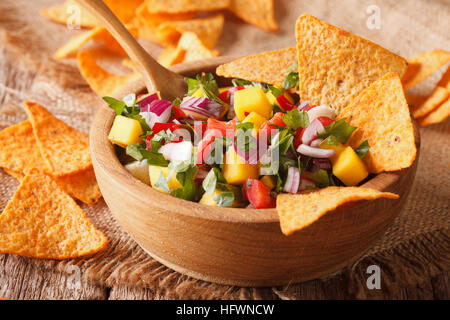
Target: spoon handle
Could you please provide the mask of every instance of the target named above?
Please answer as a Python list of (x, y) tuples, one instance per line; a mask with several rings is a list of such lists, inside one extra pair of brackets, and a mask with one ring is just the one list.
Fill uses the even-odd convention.
[(183, 77), (162, 66), (151, 56), (147, 52), (137, 41), (109, 8), (104, 4), (102, 0), (76, 0), (76, 2), (86, 9), (98, 19), (119, 43), (143, 75), (147, 88), (149, 92), (160, 91), (161, 96), (166, 99), (174, 99), (183, 95), (187, 91)]

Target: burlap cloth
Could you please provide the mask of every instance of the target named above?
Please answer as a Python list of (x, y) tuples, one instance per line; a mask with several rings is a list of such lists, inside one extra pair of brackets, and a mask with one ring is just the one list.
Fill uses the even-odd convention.
[[(226, 299), (245, 298), (280, 298), (289, 299), (302, 298), (307, 287), (316, 285), (319, 280), (331, 283), (343, 281), (347, 291), (354, 297), (363, 298), (367, 295), (366, 284), (366, 267), (374, 263), (381, 267), (383, 289), (415, 284), (450, 269), (449, 234), (450, 164), (449, 121), (421, 130), (422, 144), (418, 171), (412, 191), (405, 208), (387, 232), (353, 267), (343, 270), (339, 276), (276, 288), (242, 288), (212, 284), (184, 276), (165, 267), (148, 256), (115, 222), (103, 200), (93, 207), (82, 206), (96, 226), (108, 236), (110, 244), (107, 250), (89, 258), (58, 262), (26, 259), (43, 269), (64, 271), (73, 264), (80, 267), (85, 278), (102, 285), (122, 284), (149, 287), (159, 298), (222, 298)], [(56, 1), (0, 0), (0, 129), (26, 119), (20, 103), (25, 99), (33, 100), (48, 107), (55, 115), (76, 128), (88, 133), (91, 120), (98, 106), (98, 98), (90, 90), (71, 60), (57, 62), (51, 59), (52, 53), (71, 36), (81, 31), (69, 30), (38, 15), (38, 9), (51, 5)], [(436, 48), (450, 50), (449, 26), (450, 16), (450, 0), (367, 0), (308, 0), (288, 1), (276, 0), (276, 14), (281, 30), (275, 34), (269, 34), (242, 22), (227, 14), (226, 25), (218, 47), (222, 54), (242, 55), (295, 45), (294, 22), (301, 13), (309, 13), (381, 44), (405, 57)], [(0, 170), (0, 211), (4, 208), (19, 183)], [(378, 5), (381, 10), (382, 25), (380, 30), (370, 30), (366, 27), (367, 9), (372, 4)], [(417, 90), (427, 93), (440, 75), (436, 75)], [(162, 49), (150, 44), (149, 49), (156, 55)], [(26, 258), (10, 256), (19, 262)]]

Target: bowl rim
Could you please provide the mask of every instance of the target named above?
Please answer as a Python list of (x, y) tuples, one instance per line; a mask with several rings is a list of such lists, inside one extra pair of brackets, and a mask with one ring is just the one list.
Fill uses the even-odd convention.
[[(115, 188), (120, 189), (122, 195), (132, 198), (136, 201), (143, 201), (148, 203), (150, 207), (155, 206), (154, 199), (158, 199), (159, 203), (164, 203), (164, 209), (181, 215), (218, 222), (263, 224), (264, 223), (279, 223), (279, 217), (275, 208), (267, 209), (234, 208), (224, 207), (214, 207), (178, 198), (156, 190), (132, 176), (119, 161), (114, 148), (108, 139), (108, 135), (115, 113), (100, 98), (101, 107), (96, 114), (90, 130), (90, 145), (92, 161), (96, 164), (95, 170), (102, 170), (104, 174), (110, 176), (115, 184)], [(372, 188), (380, 191), (385, 191), (416, 165), (419, 157), (420, 141), (420, 134), (416, 123), (412, 117), (414, 127), (417, 152), (415, 160), (410, 167), (394, 172), (381, 172), (360, 187)], [(141, 78), (114, 94), (115, 98), (124, 96), (129, 93), (142, 91), (146, 86)], [(229, 56), (217, 57), (219, 58), (206, 59), (200, 62), (203, 69), (209, 69), (236, 59), (236, 57)], [(170, 69), (182, 74), (193, 68), (199, 68), (199, 61), (176, 65)], [(362, 208), (368, 204), (364, 201), (348, 203), (349, 206)], [(196, 210), (192, 210), (191, 206), (195, 206)], [(103, 151), (106, 157), (102, 156)]]

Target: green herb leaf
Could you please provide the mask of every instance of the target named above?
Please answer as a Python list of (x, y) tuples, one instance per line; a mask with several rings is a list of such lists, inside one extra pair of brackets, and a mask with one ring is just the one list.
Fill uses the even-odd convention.
[(232, 82), (233, 86), (237, 87), (240, 86), (251, 86), (252, 84), (252, 82), (246, 80), (240, 79), (233, 79)]
[(196, 165), (191, 165), (185, 172), (181, 172), (177, 174), (176, 179), (181, 183), (183, 187), (175, 190), (171, 193), (173, 196), (190, 201), (194, 201), (197, 194), (197, 192), (194, 181), (194, 177), (198, 169), (197, 169)]
[(278, 88), (274, 86), (270, 85), (268, 85), (268, 87), (269, 91), (273, 94), (275, 98), (279, 98), (278, 97), (284, 94), (284, 92)]
[(158, 180), (155, 185), (155, 189), (156, 188), (160, 189), (168, 193), (170, 193), (170, 190), (168, 186), (168, 178), (167, 180), (162, 172), (161, 173), (158, 179)]
[(330, 125), (325, 127), (325, 133), (321, 134), (318, 135), (319, 138), (326, 139), (331, 135), (335, 137), (338, 141), (345, 144), (351, 135), (356, 129), (357, 128), (350, 125), (346, 122), (346, 118), (344, 118), (334, 122)]
[(126, 149), (126, 154), (138, 161), (141, 161), (143, 158), (141, 151), (142, 148), (137, 144), (129, 144)]
[(217, 178), (215, 173), (213, 169), (211, 169), (203, 181), (202, 186), (205, 191), (206, 192), (211, 195), (213, 194), (216, 188)]
[(166, 167), (167, 167), (169, 163), (170, 162), (166, 160), (162, 154), (157, 152), (146, 150), (141, 150), (141, 153), (143, 157), (143, 159), (147, 159), (148, 164), (151, 165)]
[(321, 146), (322, 145), (328, 144), (329, 146), (334, 145), (338, 146), (340, 142), (338, 140), (334, 135), (329, 135), (331, 136), (328, 136), (325, 140), (321, 142)]
[(171, 103), (174, 105), (178, 107), (180, 107), (182, 101), (180, 100), (182, 99), (177, 98)]
[(301, 127), (304, 128), (308, 126), (309, 124), (309, 118), (307, 112), (303, 110), (301, 111), (300, 112), (298, 109), (294, 109), (290, 111), (283, 115), (283, 120), (286, 125), (290, 128), (294, 130), (296, 130)]
[(115, 111), (116, 113), (116, 115), (121, 115), (124, 110), (126, 106), (125, 102), (122, 101), (114, 98), (112, 97), (105, 96), (103, 99), (107, 104), (108, 102), (109, 107)]
[(366, 140), (362, 142), (355, 151), (360, 158), (363, 160), (370, 148), (368, 140)]
[(190, 167), (192, 163), (192, 161), (191, 160), (181, 161), (177, 160), (179, 161), (171, 161), (168, 166), (169, 168), (173, 170), (177, 173), (186, 172)]
[(222, 207), (231, 207), (234, 201), (235, 197), (234, 192), (230, 191), (224, 191), (214, 198), (214, 200), (217, 204), (217, 206)]
[(298, 88), (299, 84), (299, 73), (297, 72), (290, 72), (286, 77), (284, 81), (283, 82), (283, 86), (285, 90), (286, 90), (290, 89), (294, 87)]
[(185, 80), (188, 85), (188, 91), (187, 95), (189, 96), (191, 95), (200, 88), (205, 89), (205, 91), (208, 91), (212, 93), (217, 96), (219, 94), (218, 90), (218, 86), (216, 81), (214, 77), (211, 73), (207, 73), (205, 74), (201, 74), (197, 75), (195, 79), (191, 78), (185, 78)]
[(319, 171), (311, 173), (304, 173), (306, 177), (310, 179), (320, 188), (324, 188), (329, 186), (330, 184), (329, 177), (327, 171), (321, 169)]

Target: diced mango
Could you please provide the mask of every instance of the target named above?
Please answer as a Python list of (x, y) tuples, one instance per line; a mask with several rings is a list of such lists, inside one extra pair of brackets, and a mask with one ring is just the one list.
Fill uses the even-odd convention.
[[(168, 167), (152, 166), (153, 165), (149, 166), (149, 171), (151, 186), (163, 192), (166, 192), (160, 188), (155, 187), (162, 173), (166, 179), (171, 171)], [(170, 190), (175, 190), (182, 187), (181, 183), (177, 180), (176, 175), (176, 173), (173, 173), (167, 184), (168, 184), (169, 191)]]
[[(217, 189), (212, 193), (214, 194), (210, 194), (206, 192), (205, 192), (199, 202), (200, 203), (206, 205), (213, 206), (217, 206), (217, 202), (214, 199), (222, 193), (223, 191)], [(239, 205), (238, 201), (234, 200), (232, 206), (230, 207), (238, 207)]]
[(258, 132), (260, 128), (267, 120), (267, 119), (263, 117), (256, 112), (252, 112), (241, 122), (248, 122), (253, 123), (253, 128), (256, 134)]
[(259, 175), (259, 166), (256, 164), (249, 164), (243, 159), (236, 154), (233, 147), (230, 147), (225, 156), (225, 163), (223, 166), (222, 174), (229, 184), (236, 185), (244, 183), (247, 178), (258, 179)]
[(266, 94), (267, 97), (269, 101), (272, 105), (279, 105), (277, 101), (275, 96), (273, 95), (271, 91), (267, 91)]
[(335, 151), (336, 152), (335, 156), (331, 157), (330, 160), (332, 163), (333, 164), (337, 159), (340, 153), (345, 150), (346, 147), (341, 143), (338, 143), (338, 145), (329, 145), (325, 139), (319, 146), (319, 148), (326, 149), (330, 149)]
[(340, 152), (336, 160), (332, 166), (333, 170), (333, 174), (343, 182), (347, 186), (355, 186), (367, 177), (369, 173), (368, 172), (364, 163), (358, 156), (351, 146), (347, 146), (342, 152)]
[(276, 180), (274, 176), (270, 176), (266, 175), (267, 176), (264, 176), (259, 180), (272, 190), (276, 187)]
[(205, 97), (202, 89), (200, 88), (198, 88), (192, 95), (192, 97)]
[(267, 119), (269, 119), (272, 113), (273, 107), (269, 101), (266, 95), (263, 91), (260, 86), (256, 86), (237, 91), (234, 94), (234, 109), (239, 121), (241, 121), (249, 114), (253, 111), (257, 112), (260, 115)]
[(142, 141), (140, 137), (143, 133), (143, 131), (139, 121), (119, 115), (116, 116), (109, 135), (109, 140), (115, 144), (125, 148), (130, 144), (139, 143)]
[(234, 88), (232, 87), (225, 87), (217, 89), (219, 90), (219, 94), (224, 93), (222, 92), (229, 91), (227, 90)]

